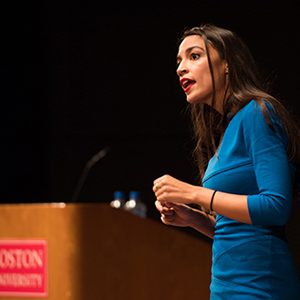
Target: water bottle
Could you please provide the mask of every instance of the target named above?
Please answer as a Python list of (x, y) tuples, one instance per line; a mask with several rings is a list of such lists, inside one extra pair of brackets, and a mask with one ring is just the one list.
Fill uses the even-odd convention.
[(143, 203), (141, 199), (140, 192), (138, 191), (130, 191), (128, 201), (126, 201), (124, 208), (126, 210), (140, 217), (145, 218), (147, 217), (147, 207), (144, 202)]
[(110, 203), (111, 207), (118, 208), (124, 208), (125, 203), (126, 201), (126, 197), (124, 192), (122, 191), (115, 191), (113, 195), (113, 199)]

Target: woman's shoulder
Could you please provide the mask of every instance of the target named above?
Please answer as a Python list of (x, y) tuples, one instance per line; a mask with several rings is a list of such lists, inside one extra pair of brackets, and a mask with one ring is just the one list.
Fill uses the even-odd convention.
[[(236, 117), (241, 120), (245, 121), (246, 123), (250, 123), (254, 121), (256, 122), (270, 123), (279, 121), (278, 117), (272, 104), (270, 101), (266, 100), (259, 101), (252, 99), (243, 107), (237, 112)], [(269, 118), (269, 122), (268, 121)]]
[(266, 134), (271, 135), (275, 135), (281, 139), (286, 144), (287, 140), (286, 132), (283, 125), (282, 121), (276, 111), (275, 107), (270, 101), (266, 100), (256, 101), (258, 100), (251, 100), (236, 114), (238, 125), (243, 128), (244, 133), (248, 135), (252, 135), (256, 138), (259, 136), (263, 136)]
[(257, 113), (262, 113), (260, 106), (256, 100), (251, 100), (246, 104), (239, 110), (236, 113), (231, 120), (232, 122), (230, 123), (240, 123), (245, 121), (249, 121), (255, 117), (256, 117)]

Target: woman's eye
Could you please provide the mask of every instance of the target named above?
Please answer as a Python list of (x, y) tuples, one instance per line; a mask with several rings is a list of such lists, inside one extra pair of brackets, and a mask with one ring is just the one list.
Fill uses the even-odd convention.
[(192, 53), (191, 56), (192, 61), (193, 60), (197, 60), (200, 56), (199, 54)]

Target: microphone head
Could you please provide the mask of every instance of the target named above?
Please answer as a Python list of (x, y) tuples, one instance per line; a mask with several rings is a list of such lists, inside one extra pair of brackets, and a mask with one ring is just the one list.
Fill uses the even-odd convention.
[(90, 163), (93, 165), (94, 164), (104, 157), (106, 156), (109, 151), (110, 148), (108, 146), (102, 149), (97, 153), (90, 159)]

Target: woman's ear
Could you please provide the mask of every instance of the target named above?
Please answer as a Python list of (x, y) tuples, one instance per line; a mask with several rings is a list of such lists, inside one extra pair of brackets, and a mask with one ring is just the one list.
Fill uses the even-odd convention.
[(229, 70), (228, 68), (228, 64), (226, 62), (225, 69), (225, 74), (228, 74)]

